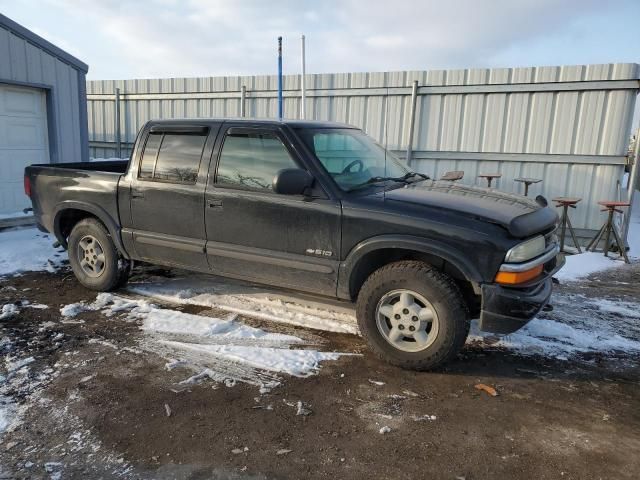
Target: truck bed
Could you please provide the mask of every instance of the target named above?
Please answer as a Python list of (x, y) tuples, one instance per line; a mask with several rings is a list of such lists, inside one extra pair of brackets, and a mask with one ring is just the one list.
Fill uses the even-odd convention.
[(56, 230), (56, 219), (58, 211), (65, 209), (78, 209), (87, 211), (102, 219), (113, 233), (117, 231), (119, 219), (118, 198), (118, 187), (121, 177), (127, 173), (128, 160), (64, 163), (31, 165), (25, 169), (25, 184), (29, 183), (34, 216), (38, 225), (43, 229), (56, 234), (64, 246), (64, 236), (69, 232), (60, 232)]
[(122, 174), (126, 173), (129, 161), (127, 160), (110, 160), (108, 161), (84, 162), (55, 163), (53, 164), (37, 164), (31, 166), (36, 167), (58, 169), (64, 169), (84, 171), (106, 172)]

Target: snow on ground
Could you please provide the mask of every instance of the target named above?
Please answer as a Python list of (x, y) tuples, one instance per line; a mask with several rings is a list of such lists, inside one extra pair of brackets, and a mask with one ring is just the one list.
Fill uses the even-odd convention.
[(357, 334), (358, 330), (354, 315), (351, 309), (346, 307), (332, 306), (310, 301), (300, 302), (300, 298), (295, 298), (267, 287), (258, 286), (219, 277), (192, 274), (181, 278), (167, 278), (130, 284), (128, 289), (134, 293), (180, 304), (200, 305), (261, 319), (321, 330), (344, 333)]
[[(581, 254), (569, 255), (565, 257), (566, 262), (562, 269), (556, 273), (555, 277), (562, 282), (575, 281), (588, 276), (592, 274), (612, 268), (617, 268), (626, 265), (622, 260), (615, 260), (610, 257), (605, 257), (602, 252), (585, 252)], [(613, 252), (612, 256), (617, 255)]]
[[(616, 253), (611, 253), (610, 257), (616, 257), (616, 259), (605, 257), (602, 252), (587, 252), (580, 254), (567, 256), (565, 266), (555, 276), (561, 281), (575, 281), (586, 277), (591, 274), (611, 268), (616, 268), (624, 265), (623, 259), (618, 259)], [(629, 247), (628, 255), (630, 259), (640, 259), (640, 192), (637, 192), (634, 199), (627, 240)]]
[[(519, 354), (569, 358), (581, 353), (598, 352), (607, 354), (613, 352), (640, 353), (640, 303), (585, 298), (581, 296), (555, 293), (552, 300), (555, 310), (549, 313), (543, 313), (518, 332), (499, 338), (496, 344), (495, 335), (481, 332), (477, 329), (477, 323), (473, 322), (469, 342), (500, 346)], [(280, 299), (278, 292), (265, 287), (247, 285), (215, 277), (199, 276), (180, 278), (171, 278), (136, 284), (130, 288), (135, 292), (165, 301), (214, 307), (232, 312), (239, 312), (247, 316), (294, 324), (312, 328), (353, 332), (348, 326), (355, 328), (355, 314), (327, 303), (323, 305), (316, 303), (310, 309), (301, 299), (296, 303), (286, 296)], [(601, 254), (594, 253), (587, 256), (596, 258), (593, 262), (600, 266), (621, 266), (625, 264), (608, 259)], [(328, 328), (324, 328), (325, 319), (339, 320), (337, 324), (330, 322)], [(197, 348), (200, 352), (207, 349)]]
[(128, 319), (142, 320), (142, 330), (147, 334), (144, 346), (172, 360), (170, 364), (189, 368), (197, 373), (186, 379), (185, 383), (197, 382), (205, 378), (231, 385), (239, 381), (270, 389), (280, 384), (280, 374), (304, 377), (318, 373), (321, 361), (336, 360), (343, 354), (335, 352), (324, 352), (308, 348), (309, 344), (299, 337), (266, 331), (237, 322), (235, 314), (225, 319), (191, 314), (169, 309), (161, 309), (145, 300), (123, 298), (112, 294), (102, 293), (97, 296), (96, 301), (90, 304), (82, 303), (67, 305), (60, 310), (63, 315), (74, 316), (84, 311), (99, 310), (109, 316), (124, 312)]
[(54, 273), (67, 256), (63, 249), (54, 249), (53, 244), (56, 240), (52, 236), (45, 234), (34, 228), (26, 228), (22, 229), (16, 229), (4, 230), (0, 232), (0, 276), (9, 275), (27, 271), (37, 271), (46, 270)]
[(552, 297), (553, 311), (541, 314), (521, 329), (511, 334), (500, 337), (495, 341), (496, 335), (479, 332), (476, 321), (472, 322), (468, 343), (486, 343), (491, 346), (499, 346), (523, 355), (542, 355), (562, 359), (568, 359), (582, 353), (622, 353), (635, 355), (640, 354), (640, 303), (588, 298), (582, 295), (557, 293)]
[[(9, 354), (4, 357), (3, 369), (4, 374), (0, 376), (0, 434), (14, 429), (20, 424), (22, 416), (26, 407), (20, 406), (13, 401), (16, 396), (23, 396), (31, 395), (37, 392), (42, 382), (48, 375), (41, 373), (35, 377), (28, 366), (35, 361), (33, 357), (26, 357), (18, 358)], [(0, 339), (0, 346), (3, 351), (11, 350), (11, 343), (7, 337)]]

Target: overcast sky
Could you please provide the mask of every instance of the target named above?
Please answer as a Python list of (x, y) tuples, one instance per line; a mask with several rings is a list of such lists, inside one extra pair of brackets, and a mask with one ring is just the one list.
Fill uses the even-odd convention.
[(284, 36), (284, 73), (299, 73), (300, 34), (307, 36), (307, 69), (308, 73), (361, 71), (416, 70), (473, 67), (524, 66), (621, 62), (640, 62), (640, 0), (485, 0), (340, 0), (334, 1), (278, 0), (163, 0), (141, 1), (113, 0), (0, 0), (1, 12), (89, 64), (89, 79), (107, 79), (276, 73), (276, 37)]

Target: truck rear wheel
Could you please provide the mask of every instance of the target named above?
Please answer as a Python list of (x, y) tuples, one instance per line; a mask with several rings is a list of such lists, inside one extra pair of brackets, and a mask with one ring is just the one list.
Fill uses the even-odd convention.
[(464, 344), (469, 330), (469, 316), (466, 304), (457, 286), (451, 278), (423, 262), (415, 261), (401, 261), (386, 265), (373, 273), (365, 282), (359, 293), (357, 304), (357, 317), (360, 331), (375, 354), (388, 363), (411, 370), (427, 370), (438, 366), (452, 359)]
[(108, 231), (101, 222), (93, 218), (86, 218), (77, 223), (73, 228), (68, 240), (68, 249), (69, 259), (73, 272), (80, 283), (90, 289), (100, 291), (109, 291), (114, 290), (124, 285), (128, 279), (130, 263), (120, 255)]

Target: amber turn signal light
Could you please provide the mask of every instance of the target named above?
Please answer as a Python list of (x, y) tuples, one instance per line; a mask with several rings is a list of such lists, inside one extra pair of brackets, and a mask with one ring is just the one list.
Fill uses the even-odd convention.
[(526, 271), (518, 272), (513, 272), (499, 271), (495, 278), (495, 282), (506, 285), (513, 285), (523, 283), (535, 278), (542, 273), (543, 269), (543, 265), (540, 265)]

